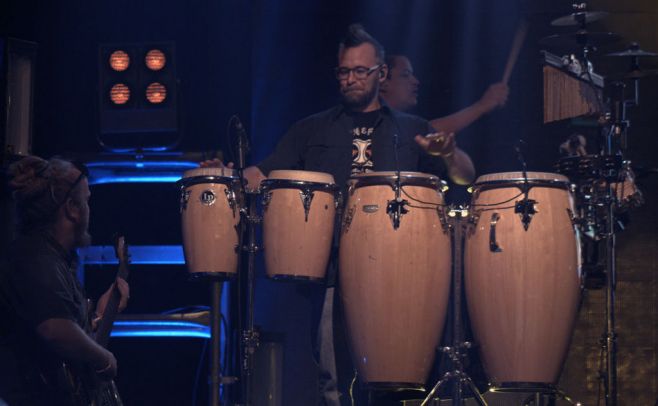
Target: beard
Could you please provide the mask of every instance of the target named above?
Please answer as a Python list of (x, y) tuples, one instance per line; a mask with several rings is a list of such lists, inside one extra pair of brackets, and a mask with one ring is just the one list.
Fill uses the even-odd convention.
[(92, 241), (92, 238), (88, 231), (88, 222), (81, 222), (76, 224), (75, 231), (75, 247), (82, 248), (90, 246)]
[(377, 97), (378, 91), (378, 87), (375, 85), (368, 89), (363, 92), (350, 92), (341, 88), (342, 102), (348, 109), (353, 110), (358, 110), (366, 107)]

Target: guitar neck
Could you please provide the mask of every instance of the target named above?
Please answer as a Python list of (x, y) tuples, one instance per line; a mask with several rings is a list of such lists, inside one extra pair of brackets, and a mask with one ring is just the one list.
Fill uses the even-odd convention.
[[(95, 337), (96, 342), (103, 347), (107, 347), (114, 322), (118, 313), (121, 296), (118, 287), (114, 284), (111, 294), (104, 311), (103, 316), (99, 323)], [(127, 280), (128, 279), (129, 271), (128, 267), (125, 261), (119, 260), (119, 269), (117, 275), (117, 277)]]

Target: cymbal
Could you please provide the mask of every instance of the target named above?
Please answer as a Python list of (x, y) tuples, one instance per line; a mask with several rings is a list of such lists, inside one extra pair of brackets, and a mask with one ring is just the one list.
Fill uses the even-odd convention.
[(606, 56), (621, 57), (649, 57), (658, 56), (658, 53), (651, 52), (640, 49), (638, 43), (631, 43), (629, 47), (623, 51), (615, 52), (606, 54)]
[(550, 25), (557, 26), (576, 26), (587, 23), (599, 20), (607, 16), (610, 13), (597, 11), (593, 11), (591, 12), (578, 12), (558, 18), (552, 21)]
[(627, 80), (640, 79), (658, 75), (658, 69), (646, 70), (641, 70), (637, 69), (631, 71), (604, 76), (606, 81), (614, 81)]
[(552, 47), (563, 47), (572, 48), (586, 45), (589, 46), (601, 46), (616, 42), (620, 39), (620, 35), (610, 32), (589, 32), (585, 30), (578, 30), (580, 31), (569, 33), (551, 35), (543, 38), (539, 41), (541, 45)]

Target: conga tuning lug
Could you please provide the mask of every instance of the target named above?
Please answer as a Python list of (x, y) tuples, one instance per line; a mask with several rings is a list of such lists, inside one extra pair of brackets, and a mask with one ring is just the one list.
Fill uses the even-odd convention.
[(497, 223), (500, 219), (500, 215), (496, 212), (491, 214), (490, 227), (490, 236), (489, 247), (491, 252), (502, 252), (502, 247), (501, 249), (496, 240), (496, 227)]
[(446, 214), (446, 210), (442, 207), (441, 206), (437, 206), (436, 208), (442, 228), (444, 232), (444, 233), (448, 233), (450, 230), (450, 225)]
[(344, 233), (348, 232), (354, 215), (356, 211), (356, 206), (351, 206), (353, 207), (348, 208), (343, 219), (342, 227), (341, 228), (341, 232)]
[(269, 190), (263, 191), (262, 204), (264, 212), (268, 207), (272, 197), (272, 191), (268, 189)]
[(310, 210), (312, 201), (314, 196), (314, 192), (308, 188), (307, 188), (300, 190), (300, 195), (304, 209), (305, 213), (305, 221), (308, 222), (308, 217)]
[(180, 207), (180, 213), (187, 209), (187, 205), (189, 200), (190, 195), (190, 191), (188, 190), (183, 189), (181, 190)]
[(236, 215), (236, 198), (234, 190), (228, 185), (227, 184), (227, 188), (224, 190), (226, 195), (229, 207), (231, 208), (233, 213), (233, 217), (237, 216)]
[(337, 192), (336, 192), (334, 200), (335, 204), (335, 207), (337, 210), (342, 207), (343, 203), (343, 197), (341, 192), (339, 191)]

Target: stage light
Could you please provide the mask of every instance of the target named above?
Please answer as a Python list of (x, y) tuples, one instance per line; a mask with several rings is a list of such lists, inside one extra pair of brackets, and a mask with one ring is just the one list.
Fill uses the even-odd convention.
[(127, 70), (130, 64), (130, 57), (125, 51), (121, 50), (113, 51), (110, 56), (109, 61), (111, 67), (114, 71), (121, 72)]
[(164, 68), (166, 63), (166, 59), (165, 55), (161, 50), (157, 49), (152, 49), (147, 52), (145, 59), (145, 63), (148, 68), (153, 71), (158, 71)]
[(123, 105), (127, 103), (130, 99), (130, 90), (127, 85), (122, 83), (118, 83), (113, 85), (110, 91), (110, 98), (113, 103), (117, 105)]
[(146, 97), (149, 102), (153, 104), (158, 104), (163, 103), (166, 98), (167, 94), (167, 90), (165, 86), (157, 81), (153, 83), (149, 84), (146, 90)]
[[(160, 151), (169, 149), (178, 144), (180, 137), (178, 119), (175, 44), (170, 42), (149, 42), (151, 43), (113, 44), (101, 45), (99, 51), (99, 95), (99, 134), (98, 139), (104, 148), (118, 152), (136, 150)], [(116, 66), (112, 65), (113, 60), (117, 60)]]

